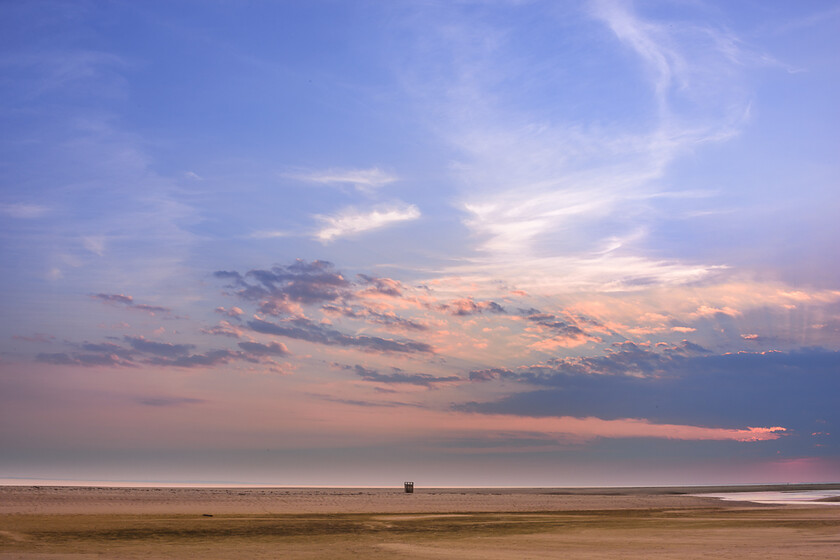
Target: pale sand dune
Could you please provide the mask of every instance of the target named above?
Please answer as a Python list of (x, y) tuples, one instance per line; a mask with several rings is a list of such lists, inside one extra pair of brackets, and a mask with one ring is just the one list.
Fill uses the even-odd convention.
[(767, 506), (684, 495), (698, 488), (609, 489), (419, 489), (411, 496), (398, 489), (176, 488), (129, 488), (0, 487), (0, 559), (175, 558), (416, 558), (512, 559), (527, 558), (748, 558), (840, 558), (840, 506)]

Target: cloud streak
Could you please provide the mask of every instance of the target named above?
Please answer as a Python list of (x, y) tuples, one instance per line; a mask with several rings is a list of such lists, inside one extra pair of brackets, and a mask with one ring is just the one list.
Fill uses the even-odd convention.
[(96, 294), (91, 294), (91, 298), (101, 301), (104, 303), (114, 305), (122, 305), (128, 308), (146, 312), (152, 315), (156, 313), (170, 313), (171, 309), (165, 307), (152, 305), (135, 303), (133, 297), (129, 295), (119, 294), (111, 294), (100, 293)]
[(124, 367), (137, 368), (141, 366), (192, 368), (216, 367), (239, 361), (262, 365), (272, 371), (284, 372), (272, 358), (290, 356), (289, 352), (285, 345), (275, 342), (266, 344), (254, 342), (242, 342), (238, 344), (240, 350), (222, 349), (211, 349), (195, 352), (196, 344), (179, 344), (149, 340), (141, 336), (137, 337), (125, 336), (123, 340), (128, 343), (128, 347), (111, 342), (91, 343), (87, 342), (76, 346), (75, 350), (70, 352), (40, 353), (36, 356), (36, 361), (47, 364), (66, 366), (93, 367)]
[(370, 210), (361, 210), (354, 208), (347, 208), (334, 215), (319, 215), (315, 217), (323, 223), (323, 227), (315, 233), (315, 237), (322, 242), (328, 243), (338, 238), (356, 235), (394, 225), (403, 222), (412, 221), (420, 218), (421, 213), (415, 205), (386, 205)]
[(394, 384), (404, 384), (420, 386), (430, 388), (442, 384), (462, 382), (461, 378), (457, 376), (434, 376), (429, 374), (415, 373), (406, 373), (398, 369), (392, 373), (383, 374), (376, 370), (357, 365), (353, 369), (356, 374), (364, 380), (377, 383)]
[(386, 172), (377, 167), (363, 169), (331, 169), (298, 173), (288, 173), (285, 177), (312, 183), (328, 185), (351, 185), (362, 192), (369, 192), (399, 180), (397, 176)]
[(312, 322), (304, 318), (295, 318), (279, 324), (259, 319), (250, 320), (247, 325), (250, 329), (257, 332), (331, 346), (339, 346), (357, 348), (365, 351), (389, 353), (433, 353), (434, 349), (430, 344), (413, 341), (402, 341), (373, 336), (361, 335), (353, 336)]
[(539, 418), (498, 414), (476, 414), (474, 418), (460, 418), (452, 423), (456, 426), (472, 428), (487, 432), (497, 430), (503, 433), (512, 433), (544, 434), (561, 439), (584, 440), (599, 438), (658, 438), (676, 440), (703, 441), (723, 441), (756, 442), (779, 439), (787, 429), (780, 426), (738, 428), (734, 429), (705, 427), (682, 424), (663, 424), (637, 418), (627, 418), (608, 420), (595, 417), (585, 417), (581, 418), (565, 416)]

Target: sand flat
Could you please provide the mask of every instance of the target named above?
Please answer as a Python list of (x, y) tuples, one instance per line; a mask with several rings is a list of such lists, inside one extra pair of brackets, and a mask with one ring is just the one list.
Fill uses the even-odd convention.
[(203, 488), (126, 488), (0, 487), (0, 558), (38, 559), (115, 558), (471, 558), (502, 559), (566, 557), (587, 559), (604, 558), (840, 558), (840, 506), (769, 506), (686, 495), (698, 489), (421, 489), (409, 496), (397, 489)]
[(392, 513), (448, 513), (471, 512), (526, 512), (560, 510), (599, 509), (604, 507), (625, 509), (658, 507), (701, 506), (719, 503), (716, 499), (691, 497), (683, 494), (664, 492), (639, 493), (634, 490), (603, 489), (600, 493), (592, 493), (591, 489), (579, 490), (537, 489), (425, 489), (407, 495), (401, 489), (311, 488), (109, 488), (83, 487), (0, 487), (0, 513), (61, 514), (159, 514), (168, 513), (185, 514), (204, 513), (227, 514)]

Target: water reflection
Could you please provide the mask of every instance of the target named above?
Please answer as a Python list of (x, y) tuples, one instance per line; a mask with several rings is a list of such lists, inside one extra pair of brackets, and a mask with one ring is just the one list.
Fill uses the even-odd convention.
[(819, 501), (832, 498), (840, 500), (840, 490), (811, 490), (807, 491), (772, 491), (698, 494), (694, 496), (718, 498), (727, 501), (747, 501), (766, 504), (800, 504), (828, 506), (840, 506), (840, 501)]

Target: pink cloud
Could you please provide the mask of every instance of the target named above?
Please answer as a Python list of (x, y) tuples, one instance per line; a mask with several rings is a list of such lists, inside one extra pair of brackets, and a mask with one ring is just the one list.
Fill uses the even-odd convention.
[(35, 333), (29, 336), (21, 335), (13, 335), (12, 339), (28, 342), (45, 343), (49, 343), (55, 340), (54, 336), (43, 333)]
[(696, 317), (709, 317), (721, 314), (732, 316), (739, 316), (743, 313), (729, 306), (725, 306), (718, 308), (706, 305), (700, 305), (692, 315)]
[(649, 437), (682, 440), (713, 440), (758, 441), (778, 439), (785, 428), (781, 427), (749, 427), (741, 429), (729, 429), (673, 424), (656, 424), (644, 419), (626, 419), (608, 420), (592, 417), (585, 418), (565, 417), (532, 418), (509, 415), (498, 415), (466, 414), (454, 420), (452, 425), (464, 429), (486, 431), (495, 430), (528, 432), (562, 436), (569, 435), (586, 438), (606, 437), (610, 438)]
[(463, 437), (486, 437), (498, 434), (540, 436), (566, 442), (570, 441), (583, 442), (598, 438), (654, 438), (693, 441), (727, 441), (750, 442), (773, 440), (780, 438), (787, 429), (781, 426), (732, 428), (715, 428), (700, 426), (673, 424), (658, 424), (642, 418), (631, 418), (608, 420), (595, 417), (529, 417), (505, 414), (489, 414), (421, 409), (406, 410), (397, 415), (390, 415), (387, 423), (383, 424), (381, 414), (369, 408), (347, 406), (340, 411), (335, 410), (335, 422), (346, 428), (381, 434), (428, 436), (429, 433)]
[(445, 311), (457, 316), (462, 316), (487, 313), (504, 313), (505, 311), (499, 304), (493, 301), (477, 301), (471, 298), (460, 298), (438, 306), (438, 309)]
[(217, 307), (215, 310), (216, 312), (229, 317), (237, 318), (244, 314), (244, 312), (240, 307), (233, 306), (228, 309), (221, 307)]
[(244, 333), (243, 329), (223, 320), (216, 326), (208, 328), (202, 328), (201, 332), (205, 334), (230, 337), (233, 338), (241, 338)]
[(559, 348), (574, 348), (586, 344), (592, 341), (597, 342), (601, 339), (587, 336), (577, 336), (575, 337), (555, 337), (549, 338), (530, 344), (528, 347), (534, 350), (545, 352), (551, 352)]

